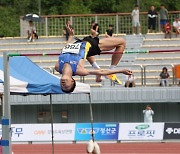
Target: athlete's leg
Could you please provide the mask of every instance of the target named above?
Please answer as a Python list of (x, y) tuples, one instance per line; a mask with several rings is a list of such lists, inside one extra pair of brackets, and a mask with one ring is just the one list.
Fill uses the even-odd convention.
[[(95, 56), (89, 56), (91, 57), (87, 57), (88, 62), (91, 64), (94, 69), (100, 69), (100, 68), (96, 62), (95, 58), (93, 57)], [(102, 81), (101, 76), (102, 75), (96, 75), (96, 82), (101, 82)]]
[(126, 44), (124, 39), (120, 38), (110, 37), (111, 38), (106, 38), (99, 40), (99, 47), (101, 51), (109, 51), (113, 49), (115, 49), (114, 53), (115, 52), (120, 52), (120, 54), (113, 54), (112, 57), (111, 65), (115, 65), (116, 66), (121, 58)]

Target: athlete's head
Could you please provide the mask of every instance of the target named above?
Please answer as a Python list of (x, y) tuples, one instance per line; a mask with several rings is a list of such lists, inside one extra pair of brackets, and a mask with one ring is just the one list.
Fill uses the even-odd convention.
[(71, 77), (67, 78), (66, 76), (66, 78), (62, 77), (60, 81), (61, 87), (63, 92), (69, 93), (73, 92), (76, 86), (76, 84), (75, 80)]

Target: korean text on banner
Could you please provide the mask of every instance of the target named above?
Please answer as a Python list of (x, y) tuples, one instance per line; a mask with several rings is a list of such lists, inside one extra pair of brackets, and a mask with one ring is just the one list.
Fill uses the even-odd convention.
[[(12, 141), (51, 141), (52, 139), (52, 135), (51, 124), (12, 124)], [(73, 123), (69, 124), (54, 124), (54, 141), (72, 141), (74, 140), (75, 128), (75, 124)]]
[[(95, 123), (93, 124), (94, 130), (93, 128), (95, 140), (117, 140), (118, 138), (118, 131), (119, 127), (118, 123)], [(89, 123), (79, 123), (81, 124), (76, 124), (75, 136), (75, 140), (79, 141), (84, 140), (90, 140), (91, 138), (92, 129), (91, 128), (91, 124)]]
[(118, 140), (162, 140), (163, 138), (164, 123), (120, 123), (119, 126), (119, 135)]

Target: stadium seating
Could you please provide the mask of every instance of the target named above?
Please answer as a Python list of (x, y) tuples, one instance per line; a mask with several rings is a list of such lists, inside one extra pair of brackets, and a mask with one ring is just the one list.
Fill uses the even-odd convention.
[[(137, 53), (123, 54), (122, 58), (118, 66), (120, 68), (125, 68), (130, 69), (134, 72), (136, 79), (136, 85), (140, 86), (143, 84), (154, 86), (155, 85), (159, 85), (159, 75), (161, 71), (163, 66), (167, 67), (171, 77), (169, 80), (172, 86), (174, 82), (172, 68), (173, 64), (178, 64), (180, 61), (180, 52), (172, 53), (165, 53), (161, 52), (159, 53)], [(34, 42), (27, 42), (27, 38), (19, 37), (11, 38), (13, 37), (5, 38), (0, 38), (0, 56), (5, 51), (12, 53), (59, 53), (66, 42), (64, 37), (56, 36), (51, 37), (39, 37), (39, 39)], [(126, 41), (126, 50), (140, 50), (138, 49), (155, 50), (180, 49), (179, 40), (180, 42), (180, 37), (176, 38), (173, 34), (171, 39), (164, 39), (164, 34), (160, 33), (155, 34), (137, 35), (136, 36), (132, 35), (127, 35), (123, 34), (115, 36), (117, 37), (123, 37)], [(57, 56), (34, 56), (30, 57), (30, 59), (41, 67), (49, 71), (54, 72), (55, 76), (60, 74), (54, 70), (54, 65), (58, 60)], [(88, 83), (92, 86), (106, 86), (113, 85), (108, 79), (104, 79), (103, 83), (95, 83), (95, 76), (82, 77), (84, 78), (76, 77), (74, 78), (78, 81)], [(105, 55), (96, 56), (97, 63), (103, 68), (108, 68), (110, 64), (111, 59), (111, 55)], [(86, 61), (85, 65), (87, 69), (91, 69), (91, 65)], [(120, 74), (118, 75), (124, 82), (125, 78), (125, 75)], [(104, 38), (104, 35), (101, 35), (100, 38)], [(81, 38), (85, 36), (77, 36)], [(145, 73), (142, 72), (145, 71)]]
[(151, 50), (157, 50), (162, 49), (160, 50), (165, 49), (165, 50), (169, 49), (179, 49), (180, 47), (179, 40), (180, 42), (180, 37), (176, 38), (175, 34), (172, 34), (172, 38), (171, 39), (169, 38), (165, 39), (163, 33), (150, 33), (146, 35), (145, 36), (143, 41), (143, 45), (142, 43), (141, 48)]

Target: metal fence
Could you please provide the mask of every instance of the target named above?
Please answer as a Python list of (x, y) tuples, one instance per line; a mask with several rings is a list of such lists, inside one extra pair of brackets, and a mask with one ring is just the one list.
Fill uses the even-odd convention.
[[(90, 25), (93, 20), (95, 20), (100, 26), (101, 35), (102, 34), (104, 34), (109, 24), (115, 25), (114, 26), (114, 33), (117, 34), (123, 33), (124, 34), (131, 34), (132, 32), (131, 13), (115, 13), (111, 14), (97, 14), (77, 15), (61, 15), (47, 16), (43, 16), (44, 20), (44, 22), (39, 23), (35, 23), (39, 36), (61, 36), (63, 35), (63, 31), (65, 24), (68, 20), (70, 20), (72, 25), (73, 25), (75, 31), (75, 35), (88, 35), (90, 32)], [(143, 34), (147, 33), (147, 29), (148, 21), (147, 12), (141, 12), (140, 15), (140, 20), (142, 31)], [(20, 36), (27, 36), (27, 28), (28, 24), (27, 21), (24, 21), (21, 16), (20, 21)], [(180, 16), (180, 11), (172, 11), (174, 12), (169, 12), (169, 16), (168, 16), (171, 23), (173, 22), (176, 16)], [(156, 31), (160, 31), (159, 21), (160, 23), (160, 21), (159, 14), (157, 18)]]
[[(168, 68), (169, 71), (167, 72), (170, 74), (170, 78), (168, 79), (167, 79), (169, 83), (169, 86), (175, 86), (180, 85), (180, 83), (179, 79), (176, 78), (174, 72), (173, 73), (174, 67), (174, 65), (172, 64), (153, 64), (151, 65), (125, 65), (119, 66), (116, 68), (122, 69), (126, 69), (133, 70), (133, 74), (135, 75), (135, 81), (137, 86), (160, 86), (160, 73), (162, 70), (162, 69), (164, 66)], [(55, 72), (56, 72), (54, 68), (47, 67), (43, 67), (43, 68), (51, 73), (55, 74)], [(85, 83), (88, 78), (87, 76), (83, 76), (78, 78), (80, 78), (80, 80), (78, 81)], [(122, 74), (117, 74), (117, 77), (121, 79), (123, 81), (125, 81), (124, 75)], [(111, 81), (105, 85), (111, 86), (115, 86), (115, 84)], [(95, 80), (92, 79), (92, 84), (95, 83), (96, 83)], [(106, 67), (103, 68), (106, 69)], [(99, 85), (98, 83), (97, 86)], [(178, 82), (179, 80), (179, 84)], [(103, 86), (103, 83), (102, 84)]]

